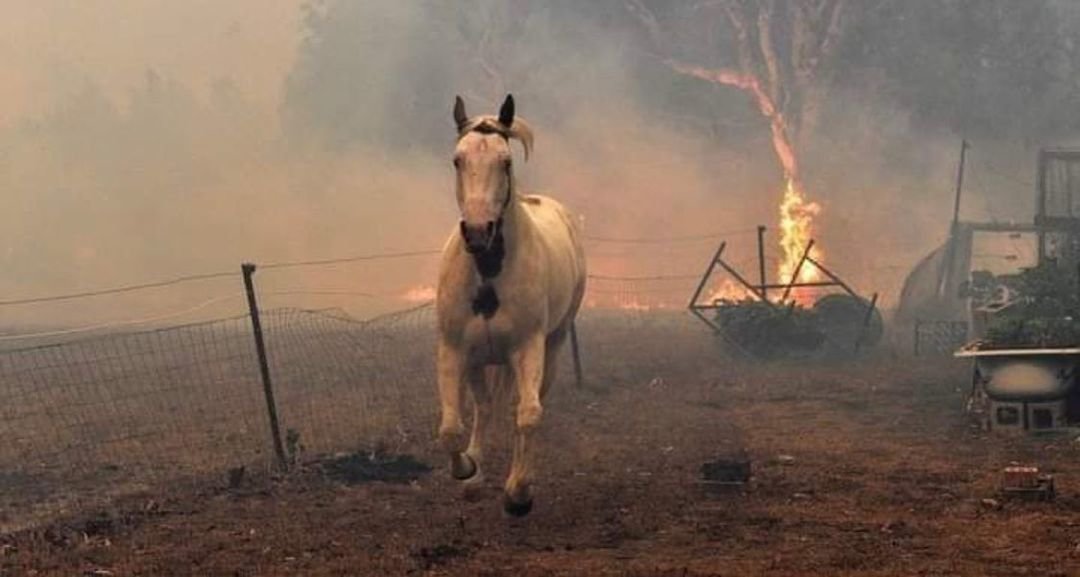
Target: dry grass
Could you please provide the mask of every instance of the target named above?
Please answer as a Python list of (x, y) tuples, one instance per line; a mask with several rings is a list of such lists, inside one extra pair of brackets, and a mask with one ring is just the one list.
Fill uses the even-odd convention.
[[(844, 365), (757, 364), (732, 359), (694, 325), (671, 318), (604, 319), (597, 316), (582, 324), (590, 388), (576, 391), (565, 378), (550, 400), (544, 427), (536, 511), (526, 520), (506, 519), (498, 504), (498, 482), (506, 467), (505, 438), (496, 444), (489, 489), (478, 499), (463, 500), (430, 442), (434, 396), (429, 380), (385, 387), (388, 396), (368, 398), (367, 412), (410, 413), (417, 433), (399, 437), (397, 448), (438, 467), (411, 485), (381, 484), (342, 486), (310, 466), (282, 479), (257, 478), (237, 490), (224, 490), (222, 481), (120, 502), (103, 517), (78, 516), (42, 529), (9, 535), (0, 573), (62, 575), (98, 568), (125, 575), (557, 575), (1071, 575), (1080, 572), (1077, 526), (1080, 449), (1070, 436), (999, 439), (970, 426), (961, 409), (969, 377), (966, 365), (879, 356)], [(1035, 464), (1056, 475), (1060, 497), (1050, 504), (1001, 501), (997, 489), (999, 470), (1013, 460)], [(701, 462), (742, 450), (751, 455), (755, 477), (747, 493), (709, 494), (697, 484)], [(312, 414), (332, 410), (329, 404), (311, 404)], [(325, 375), (326, 390), (342, 393)]]

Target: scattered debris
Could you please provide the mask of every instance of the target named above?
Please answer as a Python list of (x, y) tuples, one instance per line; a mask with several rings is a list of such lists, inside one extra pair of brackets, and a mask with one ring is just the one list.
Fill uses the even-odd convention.
[(990, 498), (985, 498), (981, 500), (980, 504), (984, 507), (995, 510), (998, 510), (1002, 508), (1001, 504), (998, 500)]
[(702, 464), (701, 469), (702, 476), (707, 482), (722, 483), (731, 483), (742, 484), (747, 482), (751, 475), (751, 463), (748, 457), (736, 457), (732, 458), (722, 458), (707, 462)]
[(1021, 498), (1042, 501), (1049, 501), (1054, 499), (1055, 495), (1054, 480), (1052, 475), (1046, 474), (1040, 474), (1038, 467), (1030, 466), (1011, 465), (1003, 469), (1002, 492), (1006, 497)]
[(751, 460), (745, 456), (721, 458), (703, 463), (701, 467), (702, 485), (711, 490), (741, 490), (749, 481), (751, 477)]
[(796, 459), (794, 456), (786, 454), (781, 454), (776, 456), (775, 461), (780, 464), (785, 465), (795, 464)]

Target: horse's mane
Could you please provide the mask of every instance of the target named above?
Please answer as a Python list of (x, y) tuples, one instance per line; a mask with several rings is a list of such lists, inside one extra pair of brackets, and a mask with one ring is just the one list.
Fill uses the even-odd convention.
[(506, 126), (494, 115), (481, 115), (470, 118), (459, 127), (458, 140), (472, 132), (484, 134), (497, 134), (508, 140), (516, 139), (521, 142), (525, 150), (525, 158), (527, 161), (531, 154), (533, 145), (533, 133), (528, 123), (516, 117), (510, 127)]

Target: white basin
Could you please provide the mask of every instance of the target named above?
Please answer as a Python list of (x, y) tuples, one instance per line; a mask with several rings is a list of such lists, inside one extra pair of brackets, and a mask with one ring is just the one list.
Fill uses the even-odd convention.
[(994, 399), (1013, 401), (1039, 401), (1060, 399), (1068, 394), (1075, 382), (1074, 377), (1080, 356), (1080, 348), (1054, 349), (962, 350), (953, 355), (960, 358), (973, 358), (975, 362), (976, 377), (980, 380), (987, 395)]

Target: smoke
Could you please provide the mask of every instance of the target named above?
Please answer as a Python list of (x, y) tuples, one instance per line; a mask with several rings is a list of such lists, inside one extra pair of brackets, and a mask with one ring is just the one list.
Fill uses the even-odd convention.
[[(247, 1), (187, 2), (116, 0), (91, 4), (56, 0), (10, 6), (0, 28), (0, 79), (5, 106), (0, 108), (0, 295), (9, 298), (79, 291), (192, 273), (236, 270), (244, 259), (265, 263), (439, 248), (456, 220), (448, 159), (454, 136), (450, 113), (455, 94), (464, 96), (470, 114), (491, 113), (508, 91), (537, 132), (537, 155), (527, 164), (517, 164), (524, 189), (552, 194), (583, 214), (590, 237), (664, 237), (746, 229), (775, 223), (783, 180), (768, 143), (768, 129), (745, 95), (676, 76), (642, 48), (637, 32), (615, 16), (623, 9), (617, 2), (408, 2), (282, 2), (253, 11)], [(821, 129), (802, 160), (810, 197), (823, 203), (820, 244), (838, 272), (867, 291), (894, 292), (908, 266), (943, 238), (949, 216), (959, 134), (923, 123), (900, 96), (848, 82), (836, 90)], [(402, 260), (260, 271), (257, 276), (269, 306), (339, 306), (358, 313), (402, 304), (384, 297), (434, 283), (437, 258), (419, 257)], [(0, 309), (0, 322), (67, 324), (178, 309), (238, 289), (237, 280), (227, 279), (155, 293), (79, 304)], [(610, 275), (682, 274), (702, 270), (716, 243), (712, 240), (664, 245), (590, 244), (591, 270)], [(990, 214), (980, 201), (989, 197), (996, 218), (1027, 206), (1025, 195), (986, 173), (972, 179), (964, 214)], [(976, 141), (971, 170), (988, 166), (1029, 180), (1036, 145), (1031, 140), (1016, 147)], [(749, 275), (756, 250), (753, 235), (731, 235), (728, 256)], [(243, 310), (239, 301), (204, 310), (208, 316)], [(299, 292), (369, 292), (374, 298)], [(670, 299), (685, 302), (685, 287), (675, 286)]]

